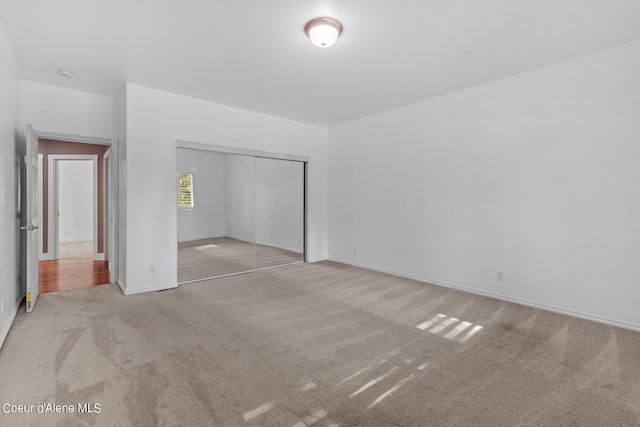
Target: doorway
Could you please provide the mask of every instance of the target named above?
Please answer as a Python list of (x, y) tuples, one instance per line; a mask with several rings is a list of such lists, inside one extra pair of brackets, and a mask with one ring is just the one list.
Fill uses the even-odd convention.
[(53, 212), (49, 212), (55, 223), (53, 235), (54, 239), (52, 248), (58, 259), (94, 259), (94, 253), (97, 254), (97, 241), (95, 237), (97, 224), (95, 208), (97, 204), (97, 183), (95, 178), (96, 172), (97, 155), (90, 160), (72, 160), (68, 159), (54, 160), (54, 197)]
[(39, 137), (39, 151), (43, 173), (41, 199), (42, 213), (40, 226), (42, 233), (39, 267), (39, 288), (41, 293), (80, 288), (111, 283), (115, 278), (115, 267), (109, 257), (110, 252), (106, 249), (116, 247), (117, 243), (106, 244), (115, 236), (114, 211), (107, 210), (108, 202), (115, 205), (113, 188), (116, 174), (107, 172), (105, 168), (113, 167), (113, 161), (107, 161), (112, 145)]

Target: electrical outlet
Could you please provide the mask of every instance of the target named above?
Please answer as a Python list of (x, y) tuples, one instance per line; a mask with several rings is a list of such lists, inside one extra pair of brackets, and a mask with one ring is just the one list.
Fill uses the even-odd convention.
[(357, 254), (357, 249), (355, 246), (353, 249), (353, 254)]
[(6, 310), (6, 306), (5, 299), (2, 299), (1, 310), (1, 314), (4, 314)]
[(504, 281), (504, 272), (498, 271), (497, 274), (497, 280), (500, 281)]
[(155, 272), (155, 265), (150, 265), (149, 268), (149, 274), (154, 274)]

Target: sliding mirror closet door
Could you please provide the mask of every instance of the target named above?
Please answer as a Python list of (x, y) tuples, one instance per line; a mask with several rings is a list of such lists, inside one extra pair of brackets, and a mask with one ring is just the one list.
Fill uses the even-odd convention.
[(300, 162), (258, 157), (255, 160), (255, 232), (256, 254), (256, 268), (261, 268), (303, 261), (304, 235), (304, 163)]
[(254, 242), (255, 236), (254, 225), (255, 221), (254, 160), (253, 156), (227, 154), (227, 187), (226, 200), (227, 218), (226, 222), (227, 228), (226, 236), (219, 249), (224, 249), (222, 253), (226, 266), (227, 274), (249, 271), (255, 269), (255, 247)]
[(254, 157), (228, 154), (212, 151), (178, 148), (177, 155), (178, 181), (178, 282), (182, 283), (253, 270), (255, 266), (254, 231)]

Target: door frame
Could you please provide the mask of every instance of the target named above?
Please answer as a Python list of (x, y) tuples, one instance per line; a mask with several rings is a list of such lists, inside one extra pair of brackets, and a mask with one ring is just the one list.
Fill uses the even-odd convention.
[(107, 247), (111, 250), (109, 257), (110, 283), (116, 283), (119, 279), (119, 259), (120, 241), (119, 232), (120, 220), (119, 216), (120, 212), (120, 195), (119, 178), (120, 174), (119, 153), (119, 141), (115, 139), (68, 134), (64, 134), (44, 131), (36, 130), (36, 134), (39, 139), (47, 139), (60, 141), (93, 144), (106, 145), (110, 146), (109, 176), (109, 180), (105, 197), (108, 197), (108, 204), (111, 208), (111, 213), (109, 218), (105, 218), (105, 223), (108, 222), (110, 229), (108, 234), (104, 236), (106, 241), (108, 239)]
[(109, 169), (111, 158), (111, 147), (103, 154), (103, 181), (105, 189), (104, 197), (103, 210), (103, 260), (107, 261), (111, 259), (110, 254), (109, 238), (110, 226), (109, 228), (110, 210), (109, 203), (111, 198), (109, 197), (110, 192), (109, 181), (110, 173)]
[(99, 193), (98, 184), (98, 155), (68, 154), (50, 154), (48, 157), (48, 198), (49, 212), (47, 220), (48, 222), (48, 235), (50, 259), (59, 260), (59, 244), (60, 240), (59, 219), (59, 161), (92, 161), (92, 203), (93, 207), (92, 214), (92, 219), (93, 225), (92, 230), (93, 260), (99, 261), (104, 260), (104, 253), (98, 253), (98, 197)]

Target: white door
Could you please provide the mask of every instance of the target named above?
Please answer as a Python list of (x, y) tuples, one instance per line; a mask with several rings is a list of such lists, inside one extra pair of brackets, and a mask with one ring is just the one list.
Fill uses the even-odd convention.
[(26, 240), (26, 290), (27, 294), (26, 311), (31, 312), (34, 306), (38, 296), (38, 288), (39, 284), (38, 277), (39, 271), (38, 267), (39, 255), (39, 231), (38, 227), (39, 223), (38, 212), (38, 138), (34, 130), (31, 125), (27, 125), (25, 134), (26, 136), (26, 154), (25, 158), (26, 168), (26, 225), (20, 227), (27, 233)]

